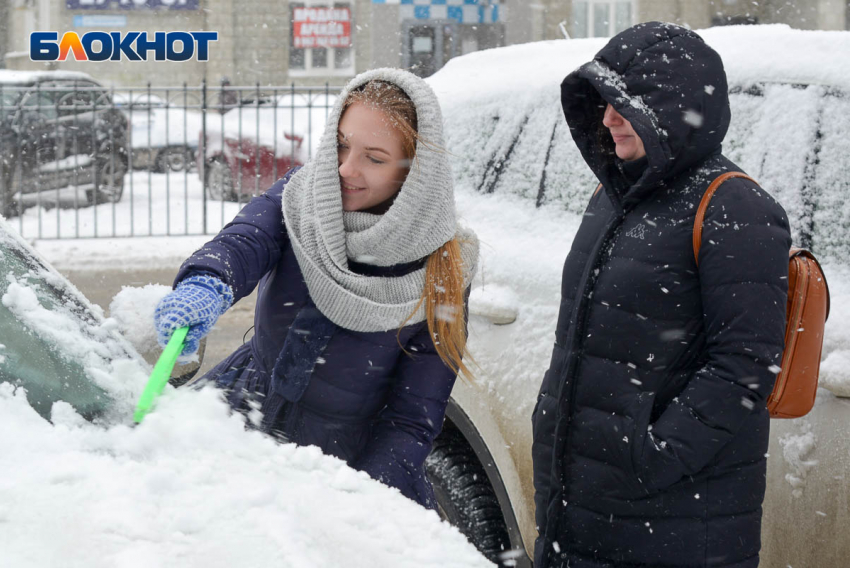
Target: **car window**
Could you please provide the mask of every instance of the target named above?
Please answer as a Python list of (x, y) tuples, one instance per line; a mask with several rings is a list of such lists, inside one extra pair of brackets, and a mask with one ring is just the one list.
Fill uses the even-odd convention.
[(13, 115), (17, 108), (23, 94), (23, 89), (12, 87), (6, 87), (0, 90), (0, 115), (3, 118)]
[[(723, 152), (778, 199), (788, 213), (795, 245), (846, 258), (850, 253), (850, 242), (843, 228), (850, 226), (850, 202), (847, 191), (850, 167), (850, 95), (825, 86), (784, 83), (755, 83), (750, 85), (738, 85), (730, 90), (731, 124), (723, 143)], [(533, 201), (538, 205), (549, 203), (578, 214), (583, 214), (593, 187), (598, 183), (576, 147), (562, 113), (558, 90), (507, 105), (502, 101), (484, 102), (472, 108), (445, 107), (446, 141), (457, 185), (483, 193), (511, 193)]]
[(824, 99), (820, 125), (816, 159), (817, 166), (812, 177), (812, 200), (817, 204), (812, 215), (813, 235), (813, 245), (818, 252), (822, 252), (836, 259), (850, 259), (850, 240), (846, 231), (850, 226), (850, 135), (850, 92), (830, 91)]
[(92, 93), (77, 91), (56, 92), (57, 98), (57, 105), (60, 115), (65, 116), (86, 112), (91, 110), (93, 101)]
[(38, 333), (19, 319), (20, 310), (37, 311), (39, 306), (51, 311), (62, 310), (67, 313), (69, 300), (28, 262), (23, 253), (0, 238), (0, 342), (0, 382), (8, 382), (26, 389), (28, 400), (35, 410), (48, 419), (53, 403), (62, 400), (70, 404), (84, 417), (90, 420), (105, 412), (111, 400), (105, 391), (91, 381), (78, 359), (63, 351), (61, 346)]
[(54, 119), (59, 115), (56, 106), (52, 93), (44, 92), (31, 92), (26, 96), (22, 102), (23, 111), (27, 117), (37, 117), (41, 119)]

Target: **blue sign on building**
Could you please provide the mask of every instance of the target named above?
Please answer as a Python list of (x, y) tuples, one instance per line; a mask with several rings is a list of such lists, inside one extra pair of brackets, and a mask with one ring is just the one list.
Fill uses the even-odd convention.
[(79, 27), (106, 28), (118, 28), (127, 26), (127, 15), (75, 15), (73, 21), (73, 27)]
[(199, 0), (66, 0), (66, 9), (73, 10), (104, 10), (115, 9), (119, 10), (156, 9), (196, 10), (199, 6)]
[(409, 19), (430, 20), (452, 20), (458, 23), (472, 24), (479, 23), (494, 23), (502, 21), (503, 15), (500, 4), (497, 0), (371, 0), (375, 4), (394, 4), (399, 5), (399, 16), (401, 20)]

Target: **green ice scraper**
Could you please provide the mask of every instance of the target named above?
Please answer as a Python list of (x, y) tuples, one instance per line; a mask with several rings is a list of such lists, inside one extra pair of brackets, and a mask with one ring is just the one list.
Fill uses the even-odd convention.
[(167, 345), (163, 351), (154, 367), (148, 382), (139, 400), (134, 415), (134, 421), (139, 424), (149, 412), (155, 399), (160, 395), (169, 379), (178, 357), (183, 349), (186, 336), (189, 330), (188, 326), (174, 331)]

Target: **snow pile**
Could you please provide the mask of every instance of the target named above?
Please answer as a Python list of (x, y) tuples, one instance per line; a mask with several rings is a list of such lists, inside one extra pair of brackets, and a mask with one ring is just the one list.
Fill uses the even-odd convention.
[(232, 415), (215, 390), (169, 392), (139, 427), (118, 425), (103, 429), (85, 422), (65, 402), (53, 405), (52, 424), (31, 410), (22, 390), (0, 383), (0, 498), (0, 566), (50, 566), (60, 559), (63, 567), (203, 567), (312, 566), (469, 568), (491, 566), (457, 530), (393, 490), (346, 466), (342, 461), (322, 455), (317, 448), (277, 444), (255, 431), (246, 431), (241, 417)]
[(785, 478), (792, 488), (792, 494), (796, 499), (802, 496), (806, 476), (809, 471), (818, 464), (817, 460), (806, 459), (817, 448), (817, 439), (812, 430), (811, 424), (806, 420), (801, 420), (801, 432), (797, 434), (784, 434), (778, 441), (782, 448), (784, 459), (793, 473), (786, 473)]
[(120, 292), (114, 296), (109, 307), (110, 318), (116, 321), (123, 336), (141, 353), (146, 353), (157, 350), (158, 346), (154, 321), (154, 312), (157, 305), (162, 298), (173, 289), (169, 286), (154, 284), (149, 284), (143, 287), (124, 286)]

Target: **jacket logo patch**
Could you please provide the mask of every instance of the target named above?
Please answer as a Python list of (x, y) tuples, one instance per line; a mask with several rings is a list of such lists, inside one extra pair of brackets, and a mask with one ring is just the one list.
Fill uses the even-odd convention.
[(626, 236), (643, 240), (645, 239), (646, 227), (643, 223), (639, 223), (628, 231), (626, 234)]

